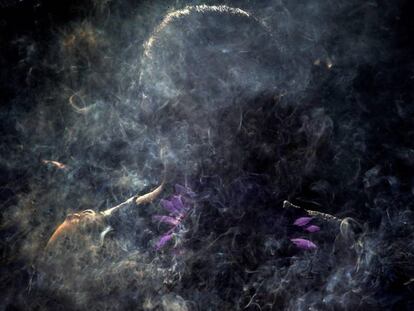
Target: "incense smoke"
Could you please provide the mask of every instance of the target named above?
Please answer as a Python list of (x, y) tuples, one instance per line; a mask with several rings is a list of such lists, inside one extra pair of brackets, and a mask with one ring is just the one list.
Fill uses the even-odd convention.
[[(0, 56), (2, 86), (0, 175), (2, 257), (1, 296), (3, 310), (409, 310), (413, 308), (414, 250), (412, 225), (413, 167), (412, 48), (407, 0), (385, 5), (379, 1), (358, 2), (303, 1), (94, 1), (63, 3), (64, 10), (47, 1), (1, 1), (0, 29), (6, 46)], [(58, 247), (45, 247), (53, 233), (64, 220), (82, 225), (67, 229)], [(162, 193), (138, 206), (131, 200), (163, 184)], [(125, 201), (111, 219), (94, 218), (102, 212)]]

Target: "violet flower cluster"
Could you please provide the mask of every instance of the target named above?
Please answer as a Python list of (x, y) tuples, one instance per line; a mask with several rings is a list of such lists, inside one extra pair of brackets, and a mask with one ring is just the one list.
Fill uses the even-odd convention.
[[(309, 233), (314, 233), (320, 231), (320, 227), (316, 225), (310, 225), (310, 223), (312, 219), (312, 217), (301, 217), (297, 219), (296, 219), (293, 225), (300, 227)], [(301, 238), (294, 238), (289, 240), (300, 249), (309, 250), (316, 249), (317, 245), (311, 241), (307, 239)]]
[(168, 212), (168, 215), (157, 215), (153, 216), (153, 220), (167, 225), (171, 228), (166, 232), (164, 233), (155, 245), (156, 250), (159, 250), (165, 246), (172, 239), (179, 229), (187, 216), (192, 207), (192, 200), (195, 196), (195, 194), (190, 188), (177, 184), (175, 186), (175, 193), (177, 193), (167, 200), (163, 198), (160, 202), (161, 206)]

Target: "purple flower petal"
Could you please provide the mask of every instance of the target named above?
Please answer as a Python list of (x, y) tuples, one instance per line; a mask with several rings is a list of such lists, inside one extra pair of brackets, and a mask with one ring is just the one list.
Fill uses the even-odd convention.
[(175, 209), (180, 212), (182, 212), (185, 208), (181, 197), (182, 196), (176, 195), (172, 197), (170, 201), (173, 205), (174, 209)]
[(303, 226), (307, 225), (312, 219), (312, 217), (301, 217), (297, 219), (296, 219), (294, 223), (293, 223), (294, 225), (302, 227)]
[(175, 186), (175, 190), (177, 194), (184, 196), (187, 196), (191, 198), (195, 197), (196, 194), (190, 188), (183, 186), (179, 184), (176, 184)]
[(294, 239), (290, 239), (297, 247), (302, 249), (309, 250), (316, 249), (317, 247), (314, 243), (306, 239), (298, 238)]
[(171, 201), (163, 199), (162, 200), (161, 198), (160, 203), (164, 209), (171, 213), (176, 214), (180, 214), (179, 210), (176, 209), (174, 203)]
[(169, 224), (174, 226), (179, 224), (180, 222), (179, 220), (173, 217), (160, 215), (156, 215), (152, 217), (153, 221), (158, 221), (160, 222)]
[(157, 250), (158, 250), (165, 246), (166, 243), (172, 239), (173, 235), (172, 233), (168, 234), (167, 234), (161, 237), (159, 241), (157, 242), (155, 246)]
[(315, 225), (311, 225), (307, 227), (303, 230), (309, 231), (308, 232), (312, 233), (320, 231), (320, 227)]

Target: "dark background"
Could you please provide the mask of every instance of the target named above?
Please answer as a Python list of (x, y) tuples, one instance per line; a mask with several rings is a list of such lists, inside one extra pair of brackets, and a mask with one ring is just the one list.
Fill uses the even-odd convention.
[[(1, 245), (0, 296), (4, 296), (0, 303), (2, 310), (42, 309), (23, 302), (30, 281), (36, 248), (30, 249), (32, 241), (44, 243), (55, 225), (67, 211), (53, 207), (64, 199), (69, 209), (110, 206), (135, 192), (134, 187), (112, 182), (120, 168), (118, 162), (146, 171), (142, 161), (128, 161), (129, 150), (116, 138), (124, 132), (117, 118), (135, 113), (123, 103), (134, 79), (131, 62), (123, 68), (123, 58), (130, 60), (141, 53), (143, 43), (168, 9), (185, 7), (186, 1), (62, 1), (0, 0), (0, 159)], [(411, 1), (352, 1), (347, 5), (329, 5), (330, 1), (312, 1), (307, 7), (300, 1), (220, 1), (252, 12), (272, 25), (288, 20), (284, 14), (288, 11), (293, 21), (280, 27), (290, 33), (292, 42), (298, 42), (291, 48), (311, 58), (319, 53), (321, 46), (327, 55), (335, 55), (333, 70), (322, 68), (313, 70), (309, 86), (311, 100), (318, 103), (339, 120), (358, 120), (353, 134), (363, 136), (364, 145), (356, 148), (358, 162), (345, 163), (340, 172), (360, 170), (357, 188), (365, 186), (363, 199), (351, 200), (346, 192), (336, 191), (338, 197), (321, 199), (323, 194), (313, 195), (305, 186), (302, 195), (310, 200), (315, 198), (337, 204), (328, 212), (353, 216), (372, 227), (379, 227), (390, 208), (392, 227), (385, 229), (387, 234), (378, 247), (385, 246), (383, 269), (389, 269), (378, 281), (375, 300), (384, 299), (384, 304), (372, 308), (403, 310), (412, 310), (413, 287), (409, 280), (413, 278), (413, 255), (411, 202), (414, 191), (414, 61), (414, 21)], [(91, 102), (114, 102), (94, 120), (79, 121), (67, 103), (68, 89), (83, 89)], [(70, 31), (87, 31), (75, 51), (67, 52), (63, 47), (70, 43)], [(45, 158), (72, 164), (69, 173), (62, 173), (41, 163)], [(317, 34), (317, 44), (308, 44), (300, 34), (310, 26)], [(80, 131), (79, 138), (69, 144), (66, 127)], [(151, 175), (146, 181), (138, 179), (135, 186), (155, 184), (156, 177)], [(97, 129), (100, 138), (95, 140), (88, 136), (89, 129)], [(88, 37), (88, 27), (99, 29), (92, 36)], [(104, 126), (106, 122), (119, 124), (109, 129)], [(119, 110), (121, 116), (113, 117), (112, 110)], [(126, 132), (127, 137), (132, 140), (135, 134)], [(78, 71), (71, 72), (72, 65), (78, 66)], [(399, 247), (386, 248), (388, 242)], [(89, 193), (85, 198), (77, 193)], [(14, 302), (15, 297), (20, 297), (18, 303)], [(206, 1), (212, 5), (218, 1)]]

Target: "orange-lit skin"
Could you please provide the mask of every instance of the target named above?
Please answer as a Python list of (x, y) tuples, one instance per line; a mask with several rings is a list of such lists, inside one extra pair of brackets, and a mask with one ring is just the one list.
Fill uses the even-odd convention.
[(65, 237), (74, 236), (78, 233), (83, 229), (89, 225), (99, 224), (102, 219), (101, 215), (96, 213), (91, 210), (87, 210), (80, 213), (69, 214), (66, 218), (64, 222), (58, 226), (50, 238), (47, 244), (46, 249), (56, 244), (60, 240), (61, 240)]
[(42, 162), (45, 164), (50, 164), (60, 169), (65, 169), (66, 167), (66, 165), (60, 162), (51, 160), (43, 160)]
[(74, 245), (80, 243), (87, 238), (88, 235), (94, 236), (92, 233), (96, 234), (105, 228), (105, 219), (109, 217), (117, 210), (132, 203), (137, 205), (146, 204), (151, 202), (160, 195), (163, 190), (164, 185), (164, 181), (159, 186), (151, 192), (138, 197), (134, 196), (122, 203), (103, 212), (96, 212), (92, 210), (85, 210), (79, 213), (70, 214), (66, 217), (65, 221), (56, 228), (49, 240), (46, 246), (46, 249), (52, 248), (61, 241), (65, 241), (68, 237)]

